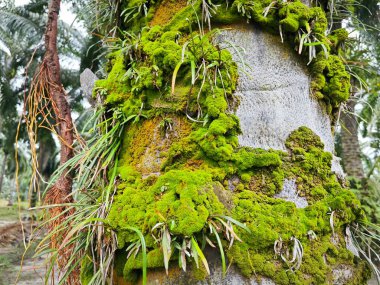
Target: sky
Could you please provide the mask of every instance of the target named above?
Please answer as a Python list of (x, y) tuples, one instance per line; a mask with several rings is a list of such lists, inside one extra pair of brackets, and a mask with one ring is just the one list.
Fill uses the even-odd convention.
[[(60, 19), (69, 24), (72, 24), (75, 19), (75, 15), (69, 11), (69, 4), (65, 3), (61, 3)], [(24, 5), (30, 2), (29, 0), (15, 0), (15, 5), (18, 6)]]

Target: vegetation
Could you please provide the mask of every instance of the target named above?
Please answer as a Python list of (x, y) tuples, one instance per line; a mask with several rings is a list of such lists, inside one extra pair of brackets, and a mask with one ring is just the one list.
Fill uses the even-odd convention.
[[(330, 284), (335, 281), (334, 271), (343, 264), (352, 270), (352, 276), (344, 281), (359, 285), (371, 277), (370, 266), (376, 267), (366, 252), (375, 253), (379, 243), (379, 228), (367, 221), (374, 218), (371, 202), (361, 204), (349, 188), (331, 172), (332, 154), (324, 151), (324, 144), (309, 128), (302, 127), (290, 134), (286, 142), (287, 151), (265, 150), (239, 146), (240, 122), (233, 112), (239, 102), (234, 94), (241, 71), (230, 53), (234, 50), (245, 67), (241, 49), (232, 43), (221, 43), (218, 37), (224, 26), (247, 21), (279, 36), (284, 44), (293, 46), (308, 67), (311, 75), (311, 94), (323, 103), (332, 120), (338, 119), (340, 107), (350, 96), (350, 77), (353, 73), (342, 56), (342, 50), (349, 33), (341, 27), (332, 31), (323, 6), (309, 7), (300, 2), (236, 0), (232, 2), (199, 0), (194, 2), (164, 0), (156, 1), (135, 0), (131, 1), (94, 1), (83, 9), (95, 9), (94, 15), (82, 13), (80, 17), (87, 18), (90, 24), (88, 28), (105, 35), (100, 41), (107, 47), (105, 60), (101, 49), (96, 51), (96, 65), (103, 62), (106, 77), (97, 81), (93, 93), (99, 104), (80, 134), (74, 133), (67, 104), (59, 105), (56, 99), (64, 93), (58, 77), (50, 78), (52, 71), (46, 61), (55, 52), (54, 45), (47, 45), (48, 55), (36, 76), (27, 103), (40, 102), (35, 114), (28, 108), (25, 117), (29, 126), (34, 170), (39, 170), (36, 149), (42, 152), (44, 139), (37, 143), (35, 138), (39, 131), (33, 123), (41, 119), (52, 132), (58, 126), (62, 147), (61, 163), (47, 186), (46, 210), (49, 214), (41, 226), (49, 226), (49, 231), (37, 247), (37, 256), (49, 255), (50, 266), (46, 278), (54, 275), (54, 264), (59, 263), (60, 282), (90, 284), (108, 284), (119, 278), (135, 283), (142, 275), (142, 283), (147, 284), (147, 272), (153, 268), (165, 268), (167, 273), (174, 262), (196, 280), (207, 278), (210, 273), (205, 247), (215, 248), (220, 255), (223, 274), (227, 273), (227, 263), (235, 265), (245, 277), (267, 277), (279, 284)], [(299, 196), (307, 201), (307, 208), (297, 208), (294, 203), (277, 198), (285, 179), (295, 181)], [(362, 258), (345, 247), (351, 241), (355, 243)], [(45, 113), (45, 106), (53, 113)]]

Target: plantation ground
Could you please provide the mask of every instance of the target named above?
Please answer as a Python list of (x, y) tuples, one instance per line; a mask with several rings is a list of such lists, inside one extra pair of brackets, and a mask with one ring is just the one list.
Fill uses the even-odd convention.
[[(34, 214), (22, 209), (21, 214), (22, 225), (24, 229), (24, 234), (22, 229), (18, 210), (18, 206), (7, 206), (7, 201), (0, 200), (0, 285), (7, 285), (16, 284), (17, 279), (17, 284), (26, 285), (37, 285), (44, 284), (43, 279), (43, 275), (45, 271), (44, 260), (41, 258), (36, 260), (32, 260), (33, 252), (38, 239), (33, 242), (29, 250), (24, 254), (25, 251), (23, 239), (28, 243), (32, 230), (36, 227), (36, 223), (29, 218)], [(24, 255), (24, 259), (22, 267), (20, 266), (23, 256)]]

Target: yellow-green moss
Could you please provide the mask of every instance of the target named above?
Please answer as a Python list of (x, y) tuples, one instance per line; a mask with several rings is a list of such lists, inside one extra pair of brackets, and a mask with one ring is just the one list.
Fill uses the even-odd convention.
[(332, 106), (332, 108), (336, 108), (339, 104), (347, 100), (349, 96), (350, 81), (350, 77), (346, 70), (341, 60), (338, 56), (334, 55), (330, 55), (327, 59), (324, 52), (320, 52), (311, 67), (311, 70), (315, 80), (312, 81), (312, 90), (316, 95), (318, 97), (322, 98)]
[(148, 179), (126, 186), (116, 197), (108, 218), (108, 222), (112, 228), (117, 229), (119, 233), (118, 238), (119, 246), (123, 247), (125, 243), (133, 241), (136, 237), (134, 233), (123, 230), (123, 225), (129, 225), (141, 229), (144, 233), (149, 235), (150, 229), (160, 222), (166, 222), (171, 225), (171, 230), (174, 235), (189, 236), (201, 231), (206, 224), (207, 219), (212, 215), (220, 214), (224, 213), (223, 206), (218, 200), (213, 191), (212, 182), (212, 175), (202, 171), (172, 170), (155, 179)]
[[(212, 215), (229, 212), (214, 194), (213, 181), (223, 181), (225, 177), (244, 170), (241, 175), (243, 183), (238, 183), (233, 196), (234, 206), (229, 214), (235, 219), (247, 224), (252, 233), (236, 229), (244, 243), (235, 243), (228, 253), (229, 258), (239, 267), (244, 275), (249, 276), (257, 274), (272, 278), (279, 284), (323, 284), (331, 281), (331, 269), (333, 264), (354, 264), (355, 259), (345, 248), (343, 239), (337, 245), (331, 242), (332, 232), (329, 213), (334, 212), (334, 231), (342, 235), (345, 225), (362, 218), (362, 211), (358, 201), (349, 190), (342, 188), (331, 171), (331, 154), (324, 152), (320, 139), (308, 128), (302, 127), (290, 135), (286, 143), (289, 150), (288, 154), (232, 147), (233, 153), (238, 157), (237, 161), (231, 160), (232, 168), (227, 172), (224, 165), (220, 166), (222, 175), (215, 175), (219, 165), (204, 157), (199, 163), (189, 163), (191, 157), (200, 155), (195, 148), (190, 148), (187, 159), (176, 165), (182, 170), (168, 170), (159, 176), (142, 179), (131, 170), (129, 175), (119, 172), (124, 181), (118, 191), (108, 219), (109, 225), (118, 232), (119, 247), (124, 248), (128, 243), (137, 239), (136, 234), (123, 228), (123, 224), (139, 228), (145, 235), (149, 251), (159, 252), (148, 231), (159, 222), (175, 225), (171, 230), (172, 234), (179, 237), (196, 235), (201, 233)], [(290, 250), (293, 243), (289, 240), (294, 236), (300, 240), (304, 248), (304, 260), (298, 272), (289, 272), (286, 264), (275, 258), (273, 251), (274, 242), (280, 238)], [(307, 197), (310, 205), (303, 209), (297, 209), (293, 203), (270, 197), (281, 189), (283, 177), (296, 179), (299, 187), (300, 195)], [(234, 119), (223, 115), (220, 121), (214, 120), (215, 124), (211, 131), (206, 128), (203, 132), (221, 135), (226, 134), (235, 127)], [(261, 180), (267, 170), (269, 181), (275, 181), (273, 193), (264, 190), (267, 186), (258, 185), (251, 187), (254, 180)], [(124, 274), (130, 278), (134, 278), (132, 271), (141, 267), (139, 262), (129, 259), (125, 265)], [(364, 275), (357, 280), (364, 280), (366, 269), (363, 263), (358, 263)], [(307, 234), (311, 229), (317, 236), (317, 240), (311, 240)], [(251, 164), (249, 153), (260, 162)], [(329, 257), (329, 264), (325, 264), (322, 256)], [(307, 275), (307, 283), (302, 283)], [(162, 266), (162, 260), (157, 266)]]
[(154, 14), (153, 18), (149, 24), (150, 26), (163, 25), (167, 24), (179, 11), (187, 6), (187, 1), (185, 0), (164, 0), (158, 7)]
[[(143, 264), (142, 263), (142, 255), (141, 253), (136, 256), (133, 256), (127, 260), (124, 266), (123, 270), (123, 274), (129, 282), (130, 281), (136, 281), (138, 277), (141, 273)], [(163, 267), (164, 265), (163, 258), (163, 254), (161, 249), (157, 248), (157, 249), (152, 250), (147, 253), (147, 266), (150, 268), (154, 268)]]
[(101, 80), (96, 81), (94, 92), (96, 92), (99, 88), (105, 90), (107, 94), (105, 100), (105, 104), (114, 104), (121, 103), (125, 101), (129, 98), (130, 93), (130, 89), (125, 86), (126, 80), (124, 76), (126, 72), (124, 62), (124, 56), (122, 52), (117, 52), (109, 56), (111, 64), (112, 64), (112, 68), (108, 75), (107, 79)]
[[(349, 264), (354, 265), (355, 259), (351, 253), (346, 250), (344, 240), (340, 240), (338, 244), (333, 244), (331, 240), (332, 232), (329, 213), (334, 212), (334, 230), (342, 235), (345, 226), (363, 217), (363, 212), (358, 201), (352, 193), (347, 189), (342, 188), (331, 171), (331, 154), (324, 152), (320, 139), (304, 126), (290, 135), (286, 143), (290, 153), (290, 159), (286, 159), (277, 171), (282, 172), (286, 178), (296, 178), (301, 195), (308, 197), (309, 206), (299, 210), (293, 203), (269, 197), (268, 193), (262, 194), (255, 188), (247, 189), (234, 195), (234, 201), (235, 207), (232, 212), (234, 218), (247, 224), (252, 233), (239, 231), (245, 241), (244, 245), (236, 242), (228, 253), (229, 258), (235, 262), (245, 276), (257, 274), (273, 278), (276, 284), (320, 284), (331, 283), (331, 269), (332, 260), (338, 264)], [(295, 237), (301, 241), (304, 249), (304, 255), (301, 267), (297, 272), (286, 272), (287, 265), (280, 260), (276, 261), (273, 250), (274, 243), (281, 238), (289, 249), (292, 249), (291, 237)], [(368, 276), (368, 270), (363, 262), (359, 263), (362, 275), (358, 280), (365, 280)], [(307, 233), (311, 230), (316, 234), (317, 239), (310, 239)], [(322, 256), (330, 256), (330, 264), (325, 264)], [(260, 176), (253, 175), (250, 180), (259, 180)], [(265, 264), (273, 264), (265, 268)]]

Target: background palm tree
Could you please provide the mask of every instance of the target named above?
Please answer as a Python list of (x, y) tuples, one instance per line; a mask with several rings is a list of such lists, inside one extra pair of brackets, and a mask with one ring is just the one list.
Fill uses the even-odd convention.
[[(43, 55), (42, 47), (46, 21), (46, 13), (49, 1), (43, 0), (33, 0), (22, 6), (15, 6), (13, 1), (4, 2), (0, 9), (0, 59), (0, 131), (4, 134), (0, 140), (0, 145), (4, 154), (3, 160), (9, 162), (1, 173), (11, 175), (15, 169), (14, 164), (14, 149), (17, 127), (23, 99), (31, 83), (32, 77)], [(47, 180), (55, 168), (58, 150), (56, 143), (51, 132), (41, 129), (39, 133), (38, 149), (39, 173), (43, 179)], [(69, 60), (78, 62), (79, 67), (79, 59), (82, 54), (83, 36), (79, 31), (60, 20), (60, 30), (58, 36), (60, 51), (63, 57)], [(83, 108), (82, 99), (82, 94), (79, 89), (79, 70), (71, 68), (68, 63), (62, 67), (62, 83), (69, 95), (71, 107), (79, 113)], [(37, 192), (32, 192), (30, 197), (31, 205), (33, 207), (37, 199)], [(20, 141), (26, 140), (26, 131), (21, 128), (19, 136)], [(24, 188), (22, 192), (28, 190)]]

